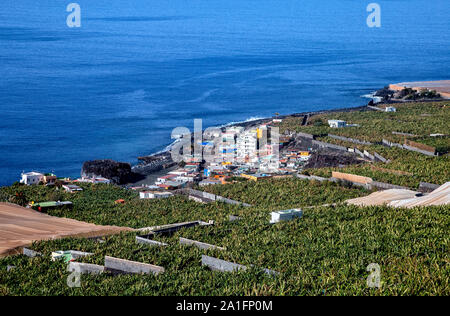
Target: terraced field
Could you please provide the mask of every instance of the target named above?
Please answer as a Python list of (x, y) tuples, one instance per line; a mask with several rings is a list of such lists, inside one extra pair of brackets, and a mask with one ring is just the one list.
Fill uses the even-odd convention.
[[(11, 256), (0, 260), (0, 295), (450, 295), (450, 206), (404, 209), (394, 209), (382, 206), (360, 208), (343, 204), (346, 199), (368, 195), (366, 190), (336, 183), (309, 181), (292, 178), (259, 180), (258, 182), (242, 181), (230, 184), (204, 187), (206, 191), (251, 204), (247, 207), (219, 203), (201, 204), (179, 196), (161, 200), (139, 200), (137, 193), (112, 185), (81, 185), (85, 191), (72, 195), (50, 187), (14, 185), (0, 189), (0, 200), (23, 205), (29, 201), (68, 200), (73, 202), (73, 210), (56, 209), (48, 211), (50, 215), (71, 218), (95, 224), (124, 226), (136, 228), (195, 220), (215, 220), (215, 226), (185, 228), (170, 236), (154, 238), (169, 245), (160, 247), (137, 244), (135, 240), (136, 231), (104, 238), (102, 243), (92, 239), (70, 238), (34, 243), (31, 248), (42, 253), (42, 257)], [(450, 128), (450, 116), (449, 105), (443, 102), (433, 103), (416, 103), (396, 105), (397, 113), (371, 112), (347, 112), (314, 116), (309, 126), (301, 127), (298, 118), (286, 118), (281, 125), (282, 131), (286, 129), (318, 134), (330, 133), (376, 142), (383, 138), (402, 143), (403, 138), (392, 131), (414, 134), (414, 140), (446, 150), (450, 146), (448, 138), (430, 138), (429, 133), (449, 134)], [(375, 180), (416, 188), (421, 181), (441, 184), (449, 180), (449, 156), (430, 157), (405, 150), (377, 145), (355, 145), (324, 137), (320, 140), (379, 153), (389, 159), (390, 163), (369, 163), (341, 168), (307, 169), (307, 173), (330, 177), (332, 169), (371, 177)], [(78, 261), (103, 265), (105, 255), (165, 267), (165, 272), (159, 275), (83, 275), (80, 288), (67, 287), (68, 274), (66, 264), (49, 260), (52, 251), (69, 249), (92, 252), (92, 256), (82, 258)], [(201, 265), (202, 254), (253, 267), (245, 271), (229, 273), (214, 272)], [(303, 207), (303, 218), (270, 225), (270, 211)], [(373, 263), (380, 265), (381, 288), (371, 288), (367, 286), (368, 266)], [(179, 237), (188, 238), (222, 247), (226, 250), (204, 250), (179, 244)], [(326, 125), (326, 119), (345, 119), (361, 126), (330, 130)], [(267, 268), (280, 272), (279, 276), (269, 276), (262, 273), (260, 268)], [(228, 215), (238, 215), (242, 220), (229, 222)], [(116, 199), (124, 199), (126, 204), (114, 204)]]
[[(340, 206), (307, 210), (302, 219), (273, 225), (268, 225), (268, 216), (261, 214), (246, 214), (240, 222), (228, 223), (223, 221), (212, 227), (200, 227), (181, 230), (173, 236), (158, 239), (170, 244), (162, 248), (135, 244), (133, 233), (105, 238), (105, 244), (83, 239), (72, 239), (43, 242), (34, 245), (33, 249), (43, 252), (45, 256), (31, 259), (23, 256), (10, 257), (0, 261), (0, 294), (7, 295), (219, 295), (444, 295), (450, 294), (450, 270), (448, 254), (448, 232), (450, 213), (449, 207), (436, 207), (423, 210), (396, 210), (379, 207), (362, 209), (357, 207)], [(96, 276), (82, 275), (81, 288), (71, 288), (66, 285), (68, 273), (63, 263), (50, 261), (51, 250), (72, 249), (93, 252), (95, 256), (83, 258), (84, 262), (102, 264), (105, 255), (159, 265), (166, 269), (165, 273), (155, 276), (126, 275), (114, 277), (106, 275)], [(233, 273), (213, 272), (199, 264), (203, 254), (247, 265), (254, 264), (254, 269)], [(179, 245), (178, 240), (180, 236), (226, 247), (225, 251), (205, 250)], [(366, 269), (372, 262), (381, 266), (381, 288), (368, 288), (366, 282), (369, 273)], [(275, 278), (262, 274), (258, 268), (269, 268), (282, 273)], [(7, 265), (14, 265), (16, 269), (6, 272)]]
[[(428, 102), (422, 103), (418, 102), (416, 103), (409, 103), (395, 104), (397, 112), (364, 111), (338, 112), (314, 115), (310, 118), (308, 126), (301, 126), (302, 117), (289, 117), (283, 120), (279, 125), (281, 134), (286, 130), (299, 131), (312, 134), (325, 134), (332, 133), (342, 136), (356, 138), (368, 141), (379, 142), (384, 138), (393, 142), (402, 142), (405, 136), (393, 134), (391, 132), (398, 132), (412, 134), (418, 137), (429, 139), (429, 135), (438, 133), (445, 134), (449, 134), (450, 128), (450, 103), (446, 102)], [(331, 119), (345, 120), (348, 124), (359, 124), (359, 127), (333, 128), (329, 128), (327, 121)], [(447, 148), (450, 148), (450, 139), (446, 138), (442, 141)], [(381, 105), (379, 107), (383, 108), (385, 106)]]
[[(255, 205), (249, 208), (232, 206), (216, 203), (205, 205), (186, 200), (180, 197), (161, 201), (139, 201), (135, 194), (114, 186), (85, 186), (85, 191), (78, 195), (69, 196), (74, 203), (73, 213), (54, 210), (51, 214), (87, 220), (96, 223), (122, 224), (137, 227), (183, 221), (188, 219), (217, 220), (214, 226), (183, 229), (168, 237), (155, 237), (160, 241), (168, 243), (167, 247), (153, 247), (135, 243), (135, 233), (105, 237), (103, 244), (93, 240), (72, 238), (35, 243), (31, 248), (43, 253), (43, 257), (30, 258), (22, 256), (8, 257), (0, 261), (0, 295), (307, 295), (450, 295), (450, 264), (448, 255), (450, 218), (450, 206), (407, 210), (382, 207), (361, 208), (339, 204), (334, 207), (307, 208), (302, 219), (269, 225), (270, 210), (277, 208), (276, 203), (286, 200), (278, 209), (337, 201), (369, 193), (359, 189), (343, 188), (331, 183), (310, 183), (294, 179), (270, 180), (266, 183), (244, 182), (236, 189), (229, 185), (215, 187), (220, 193), (237, 199), (246, 198)], [(69, 249), (92, 252), (93, 256), (82, 258), (83, 262), (103, 264), (105, 255), (162, 266), (166, 271), (161, 275), (82, 276), (80, 288), (71, 288), (66, 285), (68, 274), (65, 263), (50, 261), (51, 251)], [(214, 272), (200, 265), (203, 254), (246, 265), (255, 265), (251, 270), (232, 273)], [(17, 187), (1, 188), (2, 193), (20, 191), (33, 198), (54, 194), (51, 189), (44, 187)], [(178, 244), (179, 236), (225, 247), (225, 250), (203, 250)], [(372, 262), (381, 266), (381, 288), (369, 288), (366, 283), (369, 272), (365, 270)], [(281, 273), (277, 278), (264, 275), (258, 268), (269, 268)], [(112, 202), (119, 197), (128, 199), (126, 205), (116, 205)], [(236, 222), (227, 221), (230, 214), (239, 215), (242, 219)], [(7, 266), (16, 266), (8, 272)]]
[[(446, 102), (429, 102), (427, 103), (414, 103), (394, 104), (398, 112), (364, 111), (343, 112), (315, 115), (311, 117), (307, 126), (301, 126), (302, 118), (292, 117), (284, 119), (280, 125), (280, 131), (290, 130), (319, 135), (332, 134), (371, 142), (375, 145), (361, 145), (339, 140), (326, 136), (318, 136), (318, 140), (330, 143), (377, 153), (390, 160), (389, 163), (364, 164), (340, 168), (339, 171), (370, 177), (377, 181), (417, 188), (420, 182), (426, 182), (440, 184), (447, 182), (450, 178), (450, 158), (449, 153), (438, 157), (431, 157), (395, 147), (391, 148), (375, 144), (385, 139), (392, 142), (403, 144), (406, 139), (434, 147), (440, 152), (445, 153), (450, 151), (450, 104)], [(359, 127), (329, 128), (327, 123), (328, 119), (340, 119), (352, 124), (358, 124)], [(307, 169), (306, 173), (327, 177), (331, 176), (331, 172), (339, 168), (324, 168), (322, 169)], [(382, 169), (403, 171), (411, 175), (402, 175), (379, 171)], [(445, 136), (431, 138), (430, 134), (444, 134)], [(395, 134), (391, 132), (410, 134), (415, 136), (408, 136)]]
[[(337, 171), (370, 177), (377, 181), (384, 182), (409, 187), (414, 189), (418, 188), (420, 182), (425, 182), (438, 184), (442, 184), (450, 180), (450, 156), (446, 155), (435, 157), (428, 156), (414, 152), (393, 147), (389, 148), (379, 145), (360, 145), (336, 140), (329, 137), (325, 137), (320, 140), (328, 142), (368, 151), (373, 154), (375, 152), (390, 160), (388, 163), (379, 162), (348, 166), (341, 168), (304, 169), (304, 173), (325, 177), (331, 177), (331, 171)], [(394, 172), (397, 171), (404, 172), (404, 175)]]

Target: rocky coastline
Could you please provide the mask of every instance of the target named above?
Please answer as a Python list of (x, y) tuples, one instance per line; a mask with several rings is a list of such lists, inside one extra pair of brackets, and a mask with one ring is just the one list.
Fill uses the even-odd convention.
[(405, 87), (401, 89), (392, 90), (392, 84), (376, 91), (373, 95), (373, 97), (378, 98), (381, 103), (389, 104), (393, 103), (416, 102), (430, 102), (441, 101), (446, 100), (439, 93), (434, 90), (427, 90), (425, 89), (421, 90)]

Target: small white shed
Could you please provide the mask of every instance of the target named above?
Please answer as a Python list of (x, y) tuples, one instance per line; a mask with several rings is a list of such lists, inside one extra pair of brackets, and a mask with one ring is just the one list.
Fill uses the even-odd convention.
[(301, 218), (304, 212), (300, 209), (291, 209), (289, 210), (285, 210), (272, 212), (271, 215), (272, 217), (270, 223), (277, 223), (281, 221), (287, 221), (291, 220), (295, 218)]

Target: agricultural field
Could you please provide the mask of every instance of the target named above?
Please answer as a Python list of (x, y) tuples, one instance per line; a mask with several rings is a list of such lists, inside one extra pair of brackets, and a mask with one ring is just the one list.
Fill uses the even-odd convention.
[[(19, 194), (25, 200), (38, 202), (50, 200), (69, 200), (73, 202), (73, 209), (57, 209), (49, 210), (48, 215), (71, 218), (100, 225), (112, 225), (136, 228), (167, 224), (177, 222), (200, 220), (211, 220), (220, 221), (237, 210), (244, 207), (239, 207), (223, 203), (217, 203), (203, 204), (192, 201), (182, 196), (175, 196), (167, 199), (145, 200), (140, 200), (137, 193), (114, 185), (91, 185), (83, 184), (84, 191), (75, 194), (71, 194), (59, 191), (55, 188), (43, 186), (30, 186), (14, 185), (0, 189), (0, 196), (4, 197), (2, 201), (7, 201)], [(213, 193), (220, 194), (254, 205), (254, 208), (243, 208), (250, 212), (267, 212), (274, 209), (290, 208), (339, 202), (347, 199), (369, 194), (366, 190), (344, 188), (334, 183), (315, 183), (293, 178), (285, 179), (269, 179), (258, 183), (250, 182), (244, 182), (222, 186), (210, 187)], [(114, 204), (116, 199), (124, 199), (126, 204)], [(264, 207), (263, 211), (258, 207)]]
[[(70, 218), (100, 225), (112, 225), (136, 228), (167, 224), (177, 222), (205, 219), (218, 220), (221, 215), (217, 211), (218, 206), (224, 213), (231, 212), (232, 207), (228, 205), (200, 204), (181, 196), (175, 196), (167, 199), (147, 200), (140, 200), (136, 192), (113, 185), (96, 185), (82, 184), (84, 191), (74, 194), (58, 191), (54, 188), (42, 186), (25, 186), (17, 185), (1, 188), (0, 193), (6, 201), (17, 194), (24, 195), (26, 200), (37, 202), (51, 200), (68, 200), (73, 202), (73, 209), (53, 209), (48, 211), (49, 215)], [(126, 204), (115, 204), (117, 199), (124, 199)]]
[[(425, 182), (438, 184), (442, 184), (450, 180), (450, 155), (432, 157), (414, 152), (400, 149), (395, 147), (390, 148), (379, 145), (361, 145), (345, 142), (328, 137), (322, 137), (318, 140), (358, 149), (362, 151), (366, 150), (372, 154), (376, 152), (385, 158), (391, 160), (387, 163), (377, 162), (348, 166), (341, 168), (304, 169), (303, 173), (325, 177), (331, 177), (331, 171), (337, 171), (351, 173), (372, 178), (376, 181), (384, 182), (409, 187), (414, 189), (418, 188), (420, 182)], [(385, 169), (385, 171), (380, 170)]]
[[(270, 210), (338, 202), (348, 198), (369, 194), (365, 190), (341, 187), (334, 183), (319, 183), (287, 178), (208, 187), (209, 191), (253, 203), (253, 207), (230, 206), (220, 203), (200, 204), (178, 197), (156, 201), (139, 201), (135, 193), (110, 185), (84, 185), (84, 191), (74, 195), (63, 193), (62, 197), (74, 201), (73, 211), (52, 210), (50, 214), (84, 220), (95, 223), (139, 227), (192, 220), (217, 220), (214, 226), (182, 229), (169, 237), (158, 237), (154, 239), (170, 244), (164, 248), (136, 244), (134, 232), (103, 238), (103, 244), (91, 239), (71, 238), (34, 243), (31, 248), (42, 253), (43, 257), (30, 258), (22, 256), (12, 256), (0, 260), (0, 295), (401, 295), (450, 295), (450, 270), (448, 254), (450, 218), (450, 206), (408, 210), (379, 207), (361, 208), (339, 204), (327, 207), (305, 208), (302, 219), (270, 225)], [(68, 274), (65, 263), (50, 261), (51, 251), (68, 249), (92, 252), (93, 256), (83, 258), (78, 261), (103, 265), (104, 255), (162, 266), (167, 271), (159, 275), (123, 275), (114, 277), (109, 275), (83, 275), (80, 289), (66, 286)], [(246, 265), (255, 265), (251, 270), (232, 273), (213, 272), (200, 264), (202, 254)], [(54, 189), (42, 186), (13, 186), (0, 189), (3, 196), (19, 192), (36, 201), (58, 194)], [(366, 267), (371, 263), (380, 264), (382, 285), (380, 289), (366, 287), (367, 274)], [(203, 250), (178, 244), (179, 236), (225, 247), (225, 250)], [(282, 273), (275, 277), (263, 274), (258, 268), (268, 268)], [(236, 222), (227, 221), (230, 214), (239, 215), (242, 219)], [(118, 198), (126, 198), (126, 205), (116, 205), (113, 201)], [(15, 266), (13, 270), (7, 271), (7, 266)]]
[[(185, 228), (168, 237), (155, 238), (169, 244), (166, 248), (136, 244), (134, 232), (104, 238), (103, 244), (87, 239), (66, 239), (35, 243), (30, 248), (43, 253), (43, 257), (30, 258), (22, 256), (15, 256), (0, 260), (0, 295), (450, 295), (450, 264), (448, 255), (450, 216), (450, 207), (433, 207), (425, 209), (400, 210), (383, 207), (358, 208), (353, 206), (338, 205), (334, 207), (322, 207), (305, 210), (303, 218), (270, 226), (267, 212), (248, 212), (243, 209), (235, 210), (243, 218), (237, 222), (222, 221), (208, 227)], [(78, 261), (102, 265), (105, 255), (162, 266), (166, 271), (158, 276), (148, 275), (123, 275), (119, 276), (103, 275), (82, 275), (80, 288), (71, 288), (66, 285), (68, 274), (65, 263), (50, 261), (51, 251), (71, 249), (92, 252), (93, 256), (83, 258)], [(200, 264), (203, 254), (246, 265), (255, 265), (250, 270), (231, 273), (213, 272)], [(224, 247), (226, 250), (203, 250), (193, 247), (179, 245), (178, 240), (180, 236)], [(381, 288), (369, 288), (366, 283), (369, 273), (366, 269), (370, 263), (377, 263), (381, 269)], [(279, 272), (279, 276), (269, 276), (262, 273), (259, 268), (269, 268)], [(7, 272), (7, 265), (16, 267)]]
[[(366, 150), (371, 153), (376, 152), (391, 161), (387, 163), (369, 163), (339, 168), (305, 169), (304, 173), (326, 177), (330, 177), (333, 170), (371, 177), (376, 181), (417, 188), (421, 182), (426, 182), (438, 184), (442, 184), (448, 181), (450, 177), (450, 158), (449, 154), (450, 146), (450, 104), (443, 102), (429, 102), (427, 103), (410, 103), (394, 104), (398, 112), (364, 111), (336, 112), (332, 113), (315, 115), (311, 117), (307, 126), (301, 126), (302, 118), (294, 117), (288, 117), (279, 124), (280, 132), (287, 130), (298, 131), (318, 135), (317, 140), (352, 148), (357, 148), (362, 151)], [(408, 140), (434, 147), (441, 153), (447, 153), (436, 157), (431, 157), (395, 147), (391, 148), (376, 144), (383, 139), (401, 144)], [(374, 143), (373, 145), (361, 145), (336, 139), (326, 136), (328, 133), (336, 135), (368, 141)], [(341, 119), (350, 124), (359, 124), (359, 126), (353, 126), (342, 128), (329, 128), (327, 123), (328, 119)], [(407, 133), (414, 136), (408, 136), (395, 134), (391, 132)], [(430, 134), (443, 134), (446, 136), (430, 137)]]
[[(394, 104), (397, 110), (396, 112), (366, 111), (335, 112), (331, 113), (314, 115), (310, 118), (307, 126), (300, 126), (304, 117), (288, 117), (278, 124), (281, 133), (288, 130), (319, 135), (331, 133), (337, 135), (359, 139), (374, 142), (379, 142), (384, 138), (393, 142), (403, 143), (405, 136), (393, 134), (391, 132), (398, 132), (412, 134), (426, 142), (430, 134), (449, 134), (450, 130), (450, 103), (444, 102), (418, 102), (416, 103), (404, 103)], [(359, 124), (359, 127), (333, 128), (329, 128), (327, 121), (331, 119), (345, 120), (348, 124)], [(435, 140), (442, 147), (450, 148), (450, 137)], [(383, 108), (383, 105), (378, 106)]]
[(346, 188), (335, 183), (331, 182), (324, 182), (301, 180), (297, 178), (275, 178), (271, 179), (262, 179), (257, 182), (249, 181), (236, 183), (232, 183), (219, 186), (215, 185), (203, 187), (202, 190), (218, 195), (250, 204), (257, 207), (262, 207), (270, 209), (277, 209), (301, 207), (307, 206), (329, 204), (343, 201), (354, 197), (370, 194), (367, 190), (360, 188)]

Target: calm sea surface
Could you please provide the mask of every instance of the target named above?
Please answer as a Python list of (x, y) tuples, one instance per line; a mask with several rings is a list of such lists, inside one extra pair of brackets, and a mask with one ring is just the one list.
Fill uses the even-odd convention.
[(67, 28), (65, 7), (72, 1), (38, 0), (2, 0), (0, 11), (0, 185), (7, 185), (18, 179), (22, 170), (54, 171), (58, 176), (78, 176), (83, 160), (106, 158), (136, 163), (136, 156), (158, 152), (171, 142), (170, 131), (177, 126), (192, 127), (194, 118), (203, 118), (204, 127), (272, 115), (276, 112), (285, 113), (363, 105), (368, 100), (360, 97), (391, 82), (450, 79), (450, 0), (400, 0), (378, 1), (382, 10), (382, 28), (368, 28), (366, 6), (372, 1), (210, 0), (107, 0), (73, 0), (81, 5), (82, 28)]

